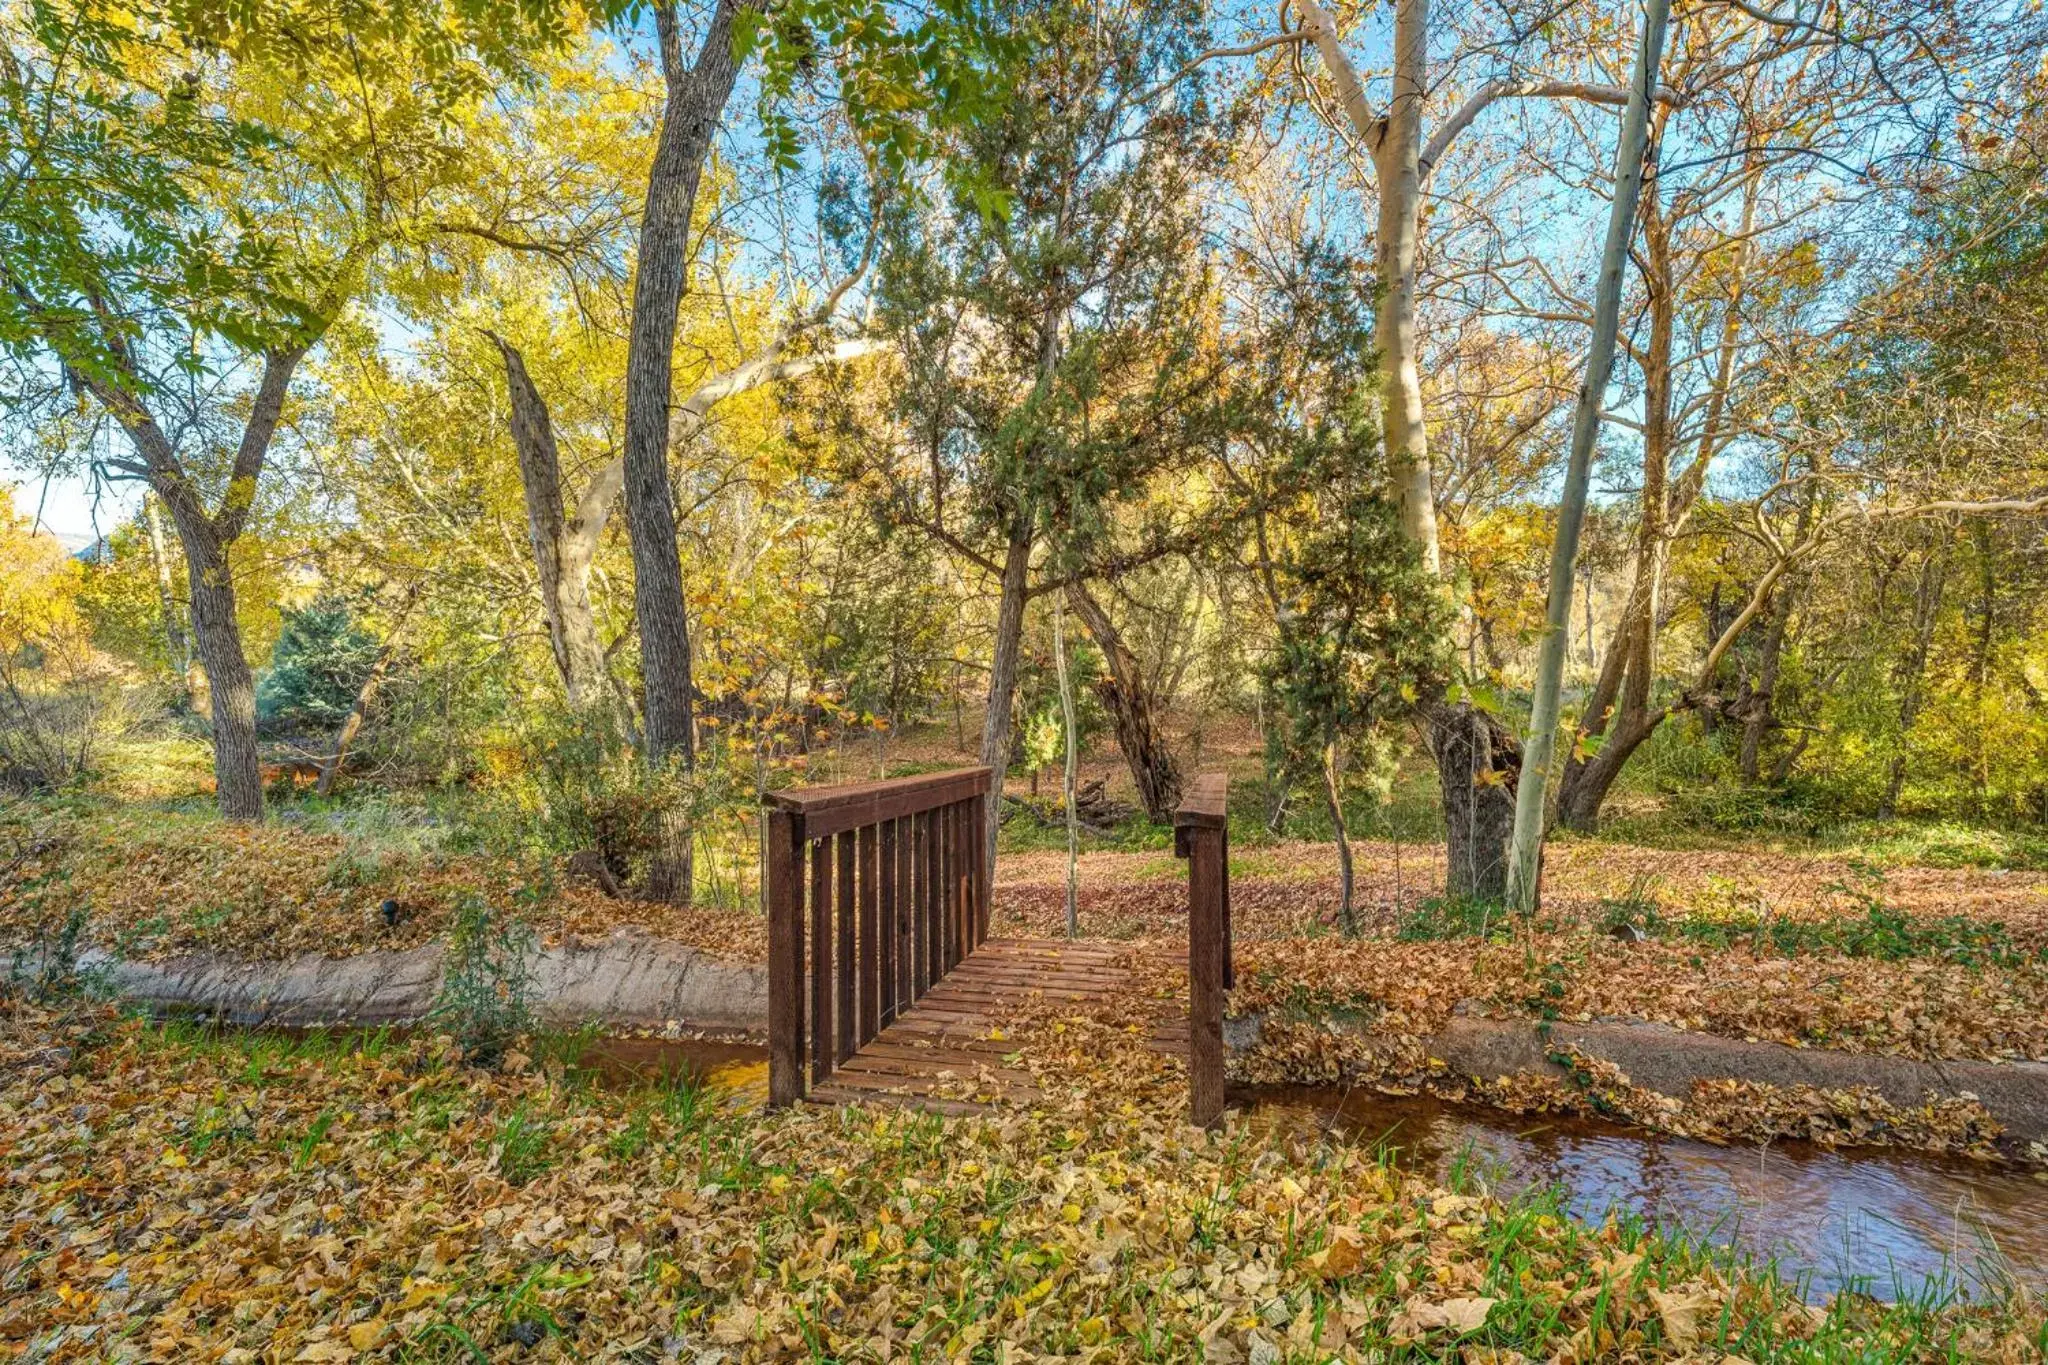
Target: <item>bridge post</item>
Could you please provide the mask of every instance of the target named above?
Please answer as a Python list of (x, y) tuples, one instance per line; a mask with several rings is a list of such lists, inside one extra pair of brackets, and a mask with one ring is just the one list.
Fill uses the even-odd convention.
[(1188, 787), (1175, 817), (1176, 852), (1188, 860), (1190, 1122), (1202, 1127), (1215, 1127), (1221, 1120), (1225, 1105), (1222, 1025), (1226, 994), (1232, 977), (1228, 885), (1227, 775), (1213, 772), (1196, 778)]
[(767, 861), (764, 871), (769, 957), (769, 1104), (774, 1107), (791, 1105), (803, 1097), (802, 1055), (803, 935), (803, 817), (788, 810), (771, 809), (766, 812), (768, 824)]

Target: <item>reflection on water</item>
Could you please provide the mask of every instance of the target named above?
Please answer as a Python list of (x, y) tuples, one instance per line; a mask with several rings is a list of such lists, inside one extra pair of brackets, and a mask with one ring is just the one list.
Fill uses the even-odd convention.
[(1707, 1241), (1732, 1244), (1760, 1258), (1775, 1257), (1782, 1274), (1805, 1281), (1814, 1298), (1848, 1287), (1886, 1299), (1918, 1295), (1931, 1279), (1980, 1290), (2008, 1278), (2037, 1289), (2048, 1285), (2048, 1182), (2034, 1175), (1920, 1154), (1874, 1151), (1834, 1151), (1807, 1144), (1727, 1148), (1583, 1120), (1517, 1116), (1418, 1097), (1392, 1098), (1369, 1092), (1308, 1088), (1260, 1088), (1242, 1097), (1283, 1122), (1290, 1116), (1389, 1147), (1400, 1165), (1448, 1180), (1457, 1164), (1499, 1194), (1552, 1185), (1575, 1216), (1594, 1222), (1623, 1211)]
[(672, 1084), (680, 1080), (713, 1088), (743, 1101), (765, 1103), (767, 1093), (768, 1067), (766, 1048), (754, 1043), (703, 1039), (674, 1039), (626, 1036), (596, 1038), (577, 1058), (576, 1068), (594, 1074), (603, 1084), (622, 1087), (650, 1084)]

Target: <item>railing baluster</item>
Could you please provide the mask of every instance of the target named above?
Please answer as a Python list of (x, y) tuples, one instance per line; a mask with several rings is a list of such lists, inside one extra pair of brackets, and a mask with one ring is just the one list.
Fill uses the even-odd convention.
[(858, 988), (859, 1045), (864, 1046), (880, 1032), (880, 955), (878, 941), (878, 831), (875, 825), (867, 825), (858, 830), (859, 932), (858, 954), (861, 967)]
[(986, 840), (987, 798), (978, 794), (969, 803), (969, 827), (974, 879), (972, 915), (974, 926), (973, 943), (977, 948), (986, 940), (989, 929), (989, 895)]
[(925, 916), (923, 912), (923, 899), (926, 888), (924, 872), (924, 846), (927, 832), (923, 814), (909, 816), (909, 907), (912, 969), (908, 1004), (913, 1006), (929, 987)]
[(926, 890), (924, 899), (927, 945), (926, 988), (936, 983), (945, 973), (943, 962), (943, 932), (940, 907), (942, 850), (940, 836), (939, 812), (935, 809), (924, 813), (923, 820), (926, 828), (924, 841)]
[(835, 1049), (831, 1029), (833, 942), (831, 911), (832, 874), (831, 839), (825, 838), (812, 841), (810, 855), (812, 864), (810, 955), (811, 1050), (810, 1065), (812, 1084), (822, 1083), (834, 1068)]
[(965, 769), (920, 777), (773, 794), (766, 798), (766, 849), (762, 885), (769, 940), (770, 1103), (781, 1105), (803, 1098), (807, 1083), (819, 1086), (966, 958), (985, 938), (988, 871), (981, 841), (989, 779), (987, 769)]
[(952, 915), (953, 902), (951, 872), (954, 855), (951, 806), (942, 806), (935, 811), (934, 817), (938, 833), (938, 914), (941, 974), (951, 971), (955, 963), (955, 936)]
[(837, 942), (837, 972), (835, 986), (835, 1030), (838, 1061), (843, 1062), (851, 1057), (857, 1048), (856, 984), (858, 971), (857, 944), (856, 832), (848, 829), (837, 836), (837, 866), (835, 902)]
[(897, 939), (896, 820), (887, 820), (879, 825), (878, 884), (878, 1025), (885, 1025), (896, 1017), (898, 1003), (895, 972)]
[(920, 992), (918, 985), (918, 938), (916, 928), (915, 817), (906, 817), (898, 821), (899, 890), (898, 895), (899, 955), (897, 964), (900, 1011), (906, 1011), (913, 1006)]
[(963, 960), (973, 949), (970, 915), (971, 897), (971, 858), (966, 817), (968, 804), (961, 802), (952, 807), (954, 834), (955, 860), (952, 882), (956, 902), (954, 916), (957, 962)]

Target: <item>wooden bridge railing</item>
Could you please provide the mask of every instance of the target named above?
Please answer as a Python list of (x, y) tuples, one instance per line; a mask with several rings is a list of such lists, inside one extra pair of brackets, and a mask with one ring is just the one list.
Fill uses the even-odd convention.
[(1197, 776), (1185, 790), (1175, 818), (1175, 853), (1188, 860), (1190, 1122), (1209, 1128), (1220, 1122), (1224, 1109), (1224, 1054), (1222, 1028), (1226, 992), (1234, 985), (1228, 876), (1227, 779), (1223, 772)]
[(776, 793), (765, 798), (768, 844), (764, 878), (769, 936), (770, 1104), (790, 1105), (819, 1083), (919, 999), (987, 936), (990, 884), (983, 840), (991, 771), (979, 766), (919, 776)]

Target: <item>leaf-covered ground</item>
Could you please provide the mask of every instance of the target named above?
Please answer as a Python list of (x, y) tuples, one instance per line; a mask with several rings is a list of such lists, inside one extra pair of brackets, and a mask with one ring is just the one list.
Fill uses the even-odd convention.
[[(1902, 867), (1880, 875), (1846, 862), (1804, 856), (1663, 851), (1600, 843), (1561, 843), (1548, 853), (1545, 914), (1532, 932), (1428, 899), (1442, 881), (1434, 850), (1360, 844), (1358, 900), (1364, 936), (1349, 941), (1336, 930), (1337, 884), (1328, 846), (1303, 844), (1247, 849), (1233, 856), (1233, 913), (1240, 969), (1239, 1011), (1304, 1000), (1362, 1010), (1390, 1041), (1430, 1036), (1459, 1005), (1504, 1017), (1648, 1019), (1723, 1036), (1928, 1058), (2048, 1059), (2048, 874)], [(202, 949), (260, 958), (418, 946), (442, 932), (465, 895), (523, 908), (543, 934), (601, 936), (625, 924), (685, 942), (728, 961), (765, 958), (762, 919), (747, 911), (614, 900), (557, 869), (278, 822), (253, 830), (153, 808), (144, 819), (120, 807), (62, 811), (22, 803), (0, 817), (0, 938), (17, 945), (81, 915), (86, 939), (155, 958)], [(1183, 939), (1184, 866), (1167, 853), (1096, 853), (1081, 860), (1082, 932), (1090, 936), (1169, 945)], [(999, 859), (995, 906), (998, 933), (1062, 932), (1064, 856), (1024, 852)], [(1641, 942), (1612, 936), (1622, 921), (1647, 931)], [(399, 908), (395, 926), (381, 912), (387, 899)]]
[(1032, 1108), (958, 1120), (875, 1109), (763, 1111), (689, 1084), (611, 1092), (565, 1073), (543, 1045), (517, 1073), (464, 1067), (443, 1039), (214, 1037), (86, 1012), (61, 1015), (14, 1003), (0, 1007), (0, 1348), (36, 1360), (944, 1360), (1457, 1361), (2042, 1359), (2044, 1328), (2038, 1303), (1923, 1301), (1888, 1307), (1853, 1294), (1817, 1310), (1768, 1277), (1622, 1224), (1581, 1226), (1540, 1198), (1508, 1203), (1404, 1176), (1364, 1149), (1242, 1119), (1213, 1137), (1181, 1125), (1185, 1079), (1127, 1028), (1080, 1017), (1036, 1020), (1028, 1058), (1047, 1097)]
[[(1531, 931), (1475, 908), (1431, 903), (1442, 876), (1439, 852), (1374, 844), (1357, 849), (1361, 937), (1347, 940), (1337, 929), (1338, 886), (1327, 847), (1303, 844), (1248, 850), (1233, 857), (1231, 895), (1239, 984), (1232, 1008), (1248, 1012), (1301, 1001), (1359, 1009), (1389, 1040), (1433, 1035), (1460, 1004), (1500, 1017), (1646, 1019), (1729, 1037), (1929, 1058), (2048, 1059), (2048, 875), (1904, 868), (1879, 876), (1848, 864), (1804, 857), (1673, 853), (1603, 844), (1563, 844), (1547, 854), (1544, 912)], [(1183, 867), (1166, 854), (1096, 853), (1081, 861), (1083, 933), (1133, 941), (1179, 942), (1185, 936)], [(1008, 860), (996, 891), (999, 930), (1055, 934), (1063, 923), (1065, 859), (1036, 852)], [(1624, 921), (1648, 933), (1638, 940), (1613, 933)]]
[[(254, 828), (223, 823), (209, 813), (93, 806), (81, 811), (53, 810), (25, 801), (0, 810), (0, 935), (17, 942), (32, 932), (54, 933), (75, 911), (85, 914), (88, 937), (133, 957), (158, 958), (205, 950), (270, 961), (309, 952), (337, 956), (369, 950), (415, 948), (446, 932), (463, 897), (481, 896), (500, 908), (518, 905), (542, 933), (600, 937), (623, 925), (638, 926), (732, 961), (766, 960), (765, 928), (759, 916), (706, 907), (684, 909), (654, 902), (614, 899), (553, 863), (443, 850), (427, 839), (382, 831), (367, 835), (316, 829), (282, 818)], [(383, 911), (385, 901), (395, 903), (391, 923)]]

